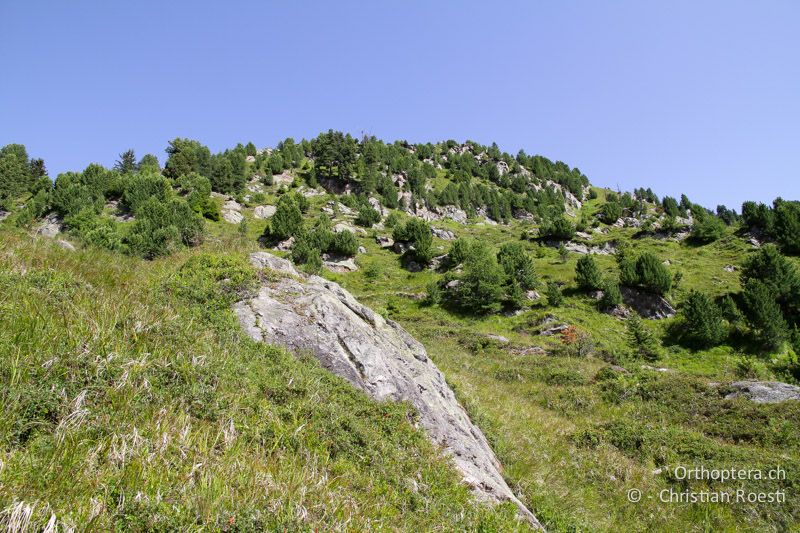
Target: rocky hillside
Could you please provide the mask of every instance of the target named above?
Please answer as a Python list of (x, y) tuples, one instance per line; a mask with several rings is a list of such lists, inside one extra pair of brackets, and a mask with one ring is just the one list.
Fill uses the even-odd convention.
[[(721, 205), (712, 211), (684, 197), (658, 197), (650, 187), (625, 192), (593, 187), (580, 170), (544, 157), (503, 153), (497, 146), (449, 141), (432, 144), (389, 143), (332, 132), (260, 150), (250, 143), (215, 155), (197, 141), (172, 140), (163, 168), (155, 157), (122, 153), (114, 170), (95, 165), (47, 181), (43, 162), (31, 159), (18, 144), (2, 149), (0, 169), (7, 284), (16, 296), (7, 306), (3, 354), (13, 371), (4, 375), (8, 413), (0, 480), (4, 518), (32, 507), (44, 521), (74, 506), (73, 524), (96, 511), (74, 501), (102, 501), (101, 526), (119, 523), (121, 514), (170, 516), (163, 502), (181, 502), (200, 523), (264, 519), (254, 508), (282, 509), (274, 524), (341, 525), (351, 518), (358, 528), (504, 529), (534, 526), (533, 514), (547, 530), (792, 530), (800, 519), (797, 502), (800, 353), (799, 203), (779, 198), (770, 206), (746, 201), (739, 211)], [(148, 427), (150, 441), (174, 418), (151, 416), (164, 401), (192, 427), (241, 436), (230, 452), (201, 447), (174, 460), (190, 470), (199, 462), (217, 467), (187, 495), (176, 496), (179, 477), (157, 481), (155, 455), (145, 489), (118, 464), (98, 463), (94, 488), (114, 482), (119, 491), (102, 496), (81, 484), (55, 500), (43, 489), (18, 492), (20, 486), (62, 486), (22, 465), (22, 457), (48, 462), (40, 442), (59, 450), (72, 413), (82, 413), (87, 399), (99, 402), (103, 415), (75, 430), (99, 432), (110, 419), (123, 420), (144, 401), (141, 421), (86, 440), (104, 451)], [(657, 499), (662, 490), (709, 490), (714, 483), (675, 479), (674, 466), (785, 468), (785, 479), (753, 483), (744, 488), (785, 494), (785, 505), (664, 504)], [(20, 307), (63, 294), (83, 294), (87, 305), (100, 285), (107, 302), (130, 299), (130, 319), (95, 318), (60, 357), (68, 369), (49, 374), (47, 347), (33, 333), (47, 326), (53, 339), (61, 325), (48, 315), (19, 323)], [(225, 500), (226, 515), (196, 503), (204, 498), (223, 506), (219, 488), (232, 474), (227, 455), (243, 460), (311, 472), (286, 501), (263, 495)], [(123, 353), (111, 377), (83, 370), (83, 343), (93, 351)], [(148, 327), (135, 313), (158, 308), (159, 349), (149, 344)], [(205, 360), (219, 365), (208, 371), (188, 356), (209, 337), (218, 344)], [(111, 391), (124, 373), (144, 376), (121, 401)], [(42, 269), (75, 276), (83, 282), (40, 280)], [(25, 403), (43, 393), (35, 384), (56, 392), (42, 409)], [(269, 385), (260, 384), (275, 363), (262, 352), (285, 354)], [(149, 375), (156, 361), (179, 374)], [(20, 338), (39, 356), (21, 359)], [(75, 322), (92, 310), (78, 306), (67, 317)], [(636, 503), (626, 498), (631, 487), (649, 496)], [(157, 499), (159, 483), (173, 491), (170, 499)], [(392, 495), (386, 505), (374, 505), (384, 489)], [(223, 354), (242, 351), (229, 369)], [(322, 426), (320, 441), (304, 428)], [(233, 400), (239, 385), (252, 394)], [(153, 289), (138, 294), (134, 279)], [(335, 398), (327, 411), (319, 398)], [(377, 470), (377, 485), (364, 481)], [(236, 417), (247, 401), (244, 421)]]

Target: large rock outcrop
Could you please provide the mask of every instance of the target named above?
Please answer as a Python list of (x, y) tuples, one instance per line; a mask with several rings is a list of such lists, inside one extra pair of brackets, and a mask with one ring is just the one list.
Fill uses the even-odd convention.
[(800, 401), (800, 387), (794, 385), (778, 382), (744, 381), (731, 383), (728, 387), (734, 391), (726, 395), (726, 399), (730, 399), (738, 397), (744, 397), (756, 403), (781, 403), (785, 401), (794, 400)]
[(624, 303), (633, 309), (644, 318), (653, 319), (659, 319), (670, 318), (675, 316), (676, 311), (666, 299), (659, 295), (636, 289), (631, 287), (621, 286), (620, 291)]
[(340, 285), (317, 276), (302, 276), (288, 261), (264, 252), (251, 254), (251, 261), (257, 268), (267, 268), (285, 275), (264, 283), (256, 297), (235, 304), (234, 309), (244, 330), (255, 340), (281, 345), (292, 351), (308, 351), (314, 354), (323, 367), (343, 378), (376, 400), (407, 401), (418, 410), (421, 424), (431, 439), (451, 456), (466, 482), (480, 499), (491, 502), (512, 501), (518, 506), (521, 515), (534, 526), (540, 526), (535, 518), (515, 496), (501, 475), (501, 466), (482, 432), (473, 424), (447, 384), (443, 375), (428, 357), (424, 347), (395, 322), (385, 319), (360, 303)]

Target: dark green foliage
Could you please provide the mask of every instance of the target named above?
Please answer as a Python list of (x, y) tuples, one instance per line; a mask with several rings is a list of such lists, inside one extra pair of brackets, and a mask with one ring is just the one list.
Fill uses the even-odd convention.
[(562, 305), (564, 300), (563, 295), (559, 286), (556, 282), (548, 282), (546, 288), (545, 294), (547, 299), (548, 305), (554, 307), (558, 307)]
[(127, 174), (135, 172), (139, 169), (136, 160), (134, 150), (130, 149), (119, 155), (119, 160), (116, 161), (114, 168), (117, 171), (121, 174)]
[(449, 295), (449, 302), (469, 312), (477, 314), (484, 314), (495, 313), (501, 309), (504, 296), (503, 285), (505, 281), (505, 275), (502, 268), (497, 262), (493, 253), (483, 243), (477, 242), (472, 245), (468, 256), (464, 262), (464, 273), (456, 287), (452, 288)]
[(622, 205), (615, 201), (611, 201), (605, 203), (602, 208), (602, 217), (603, 221), (607, 224), (612, 224), (616, 222), (622, 215)]
[(222, 218), (219, 206), (211, 197), (211, 184), (209, 179), (195, 172), (181, 176), (176, 183), (180, 192), (186, 196), (186, 200), (194, 211), (202, 216), (211, 220), (218, 221)]
[(622, 303), (622, 299), (618, 283), (614, 280), (607, 280), (609, 279), (603, 281), (602, 286), (603, 295), (599, 300), (598, 305), (601, 310), (609, 310), (616, 307)]
[(294, 235), (302, 227), (302, 213), (298, 206), (294, 195), (283, 195), (278, 201), (275, 213), (265, 231), (265, 236), (274, 240), (284, 240)]
[(569, 240), (573, 238), (575, 234), (575, 227), (569, 220), (562, 216), (547, 220), (542, 221), (539, 231), (539, 237), (558, 240)]
[(620, 283), (625, 286), (638, 287), (657, 294), (664, 294), (670, 290), (672, 283), (672, 277), (666, 266), (651, 252), (644, 252), (634, 260), (630, 252), (626, 250), (620, 250), (617, 255), (617, 259), (620, 270)]
[(658, 359), (659, 355), (659, 347), (658, 342), (653, 333), (647, 327), (643, 320), (636, 313), (632, 313), (626, 322), (628, 344), (635, 358), (642, 358), (651, 361)]
[(789, 329), (782, 313), (780, 305), (776, 302), (774, 293), (769, 286), (754, 277), (746, 282), (743, 296), (745, 311), (748, 321), (757, 333), (759, 340), (766, 346), (773, 349), (777, 349), (788, 339)]
[(454, 266), (464, 263), (470, 252), (471, 246), (471, 242), (463, 238), (458, 238), (452, 243), (447, 259), (449, 265)]
[(69, 172), (59, 175), (56, 180), (52, 196), (52, 205), (55, 211), (62, 217), (66, 217), (73, 213), (77, 213), (83, 209), (89, 208), (99, 213), (103, 205), (103, 196), (102, 192), (94, 189), (83, 182), (82, 177), (80, 173)]
[(679, 216), (682, 214), (677, 202), (675, 198), (669, 196), (665, 196), (662, 200), (662, 206), (666, 215), (674, 218)]
[(86, 244), (114, 251), (126, 252), (127, 248), (123, 242), (122, 236), (119, 231), (116, 223), (109, 218), (98, 216), (91, 208), (87, 208), (66, 218), (65, 221), (69, 227), (71, 233), (81, 238)]
[(775, 202), (774, 215), (774, 233), (784, 252), (788, 254), (795, 255), (800, 254), (800, 202), (793, 201), (791, 202), (778, 199)]
[(315, 166), (325, 177), (337, 177), (345, 180), (350, 177), (355, 163), (358, 145), (355, 140), (348, 134), (336, 131), (330, 130), (326, 133), (322, 133), (311, 142), (312, 155), (315, 160)]
[(29, 191), (37, 179), (32, 172), (26, 149), (23, 145), (11, 144), (0, 149), (0, 207), (10, 209), (14, 200), (25, 192)]
[(685, 340), (691, 344), (703, 347), (708, 347), (720, 344), (724, 339), (727, 333), (720, 309), (709, 297), (698, 291), (693, 290), (689, 294), (681, 309), (680, 313), (683, 320), (682, 326)]
[(145, 154), (138, 163), (137, 167), (138, 171), (142, 172), (161, 173), (161, 168), (159, 162), (156, 156), (152, 154)]
[(246, 168), (246, 156), (243, 149), (236, 149), (232, 150), (226, 150), (224, 153), (215, 155), (211, 158), (210, 167), (210, 178), (213, 189), (222, 193), (231, 194), (241, 192), (244, 188), (247, 179)]
[(576, 265), (576, 281), (579, 288), (586, 291), (601, 289), (603, 283), (602, 276), (596, 262), (592, 256), (587, 254), (582, 256), (578, 261)]
[(407, 253), (410, 258), (420, 263), (425, 264), (429, 263), (433, 256), (432, 239), (432, 234), (431, 229), (428, 223), (418, 218), (410, 218), (403, 223), (396, 225), (393, 231), (393, 237), (395, 241), (400, 241), (409, 243), (414, 248)]
[(149, 259), (164, 255), (168, 255), (182, 245), (195, 246), (202, 241), (203, 225), (202, 219), (194, 212), (185, 200), (173, 197), (167, 203), (154, 196), (141, 203), (136, 209), (136, 220), (125, 240), (132, 253)]
[(370, 206), (367, 202), (363, 202), (359, 207), (357, 216), (355, 222), (357, 225), (369, 228), (380, 221), (381, 217), (380, 213)]
[(122, 197), (122, 205), (131, 212), (136, 214), (140, 206), (152, 197), (156, 198), (160, 202), (166, 202), (170, 197), (173, 194), (168, 180), (159, 174), (138, 173), (126, 180)]
[(169, 146), (166, 150), (168, 157), (164, 170), (164, 174), (168, 177), (175, 180), (181, 176), (192, 172), (196, 172), (205, 176), (210, 176), (211, 166), (211, 154), (208, 148), (197, 141), (186, 139), (177, 138), (169, 142)]
[(774, 218), (772, 210), (765, 204), (748, 201), (743, 203), (742, 208), (742, 218), (744, 226), (750, 229), (757, 229), (768, 235), (772, 235), (774, 223)]
[(516, 242), (513, 242), (502, 245), (497, 255), (498, 262), (503, 269), (509, 280), (515, 281), (519, 289), (523, 290), (528, 290), (534, 288), (538, 282), (533, 261), (520, 243)]
[(358, 241), (354, 234), (348, 230), (344, 230), (334, 234), (330, 249), (331, 252), (337, 255), (349, 257), (355, 256), (358, 250)]
[(713, 242), (719, 239), (724, 235), (725, 229), (725, 223), (718, 217), (708, 214), (696, 218), (693, 224), (691, 232), (691, 238), (695, 241), (703, 244)]
[(28, 227), (37, 219), (46, 214), (50, 207), (51, 197), (51, 192), (48, 190), (39, 190), (33, 197), (28, 200), (18, 214), (15, 222), (18, 227)]
[(750, 325), (757, 333), (759, 338), (765, 345), (775, 348), (788, 338), (789, 331), (800, 324), (800, 276), (792, 263), (778, 252), (774, 245), (766, 245), (760, 249), (744, 263), (741, 275), (741, 281), (744, 287), (744, 313)]
[(313, 247), (313, 243), (304, 233), (302, 236), (298, 236), (292, 248), (291, 257), (292, 261), (298, 265), (305, 264), (313, 260), (314, 257), (320, 257), (320, 249)]

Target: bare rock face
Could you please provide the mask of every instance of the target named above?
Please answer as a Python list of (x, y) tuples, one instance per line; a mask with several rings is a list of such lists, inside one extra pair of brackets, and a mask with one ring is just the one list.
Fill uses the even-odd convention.
[(726, 399), (730, 399), (738, 397), (744, 397), (756, 403), (779, 403), (791, 400), (800, 400), (800, 387), (784, 383), (777, 382), (742, 381), (732, 383), (729, 385), (734, 391), (726, 395)]
[(624, 303), (633, 309), (644, 318), (653, 319), (659, 319), (670, 318), (674, 316), (676, 312), (672, 305), (665, 299), (659, 295), (643, 291), (630, 287), (621, 286), (620, 291)]
[(255, 340), (281, 345), (292, 351), (311, 351), (323, 367), (343, 378), (376, 400), (407, 401), (418, 410), (421, 424), (431, 439), (451, 456), (466, 482), (479, 498), (489, 502), (512, 501), (518, 506), (521, 515), (534, 526), (540, 527), (536, 519), (515, 496), (502, 477), (500, 465), (482, 432), (473, 424), (447, 384), (443, 375), (428, 357), (424, 347), (395, 322), (385, 319), (360, 303), (338, 284), (316, 276), (301, 276), (289, 262), (265, 252), (251, 254), (251, 262), (258, 267), (272, 269), (288, 275), (275, 281), (266, 282), (254, 298), (236, 303), (234, 309), (244, 330)]
[(264, 219), (269, 218), (275, 214), (276, 210), (276, 206), (270, 205), (263, 205), (255, 207), (253, 214), (255, 219)]
[(455, 234), (449, 230), (437, 228), (431, 228), (432, 233), (434, 236), (443, 240), (450, 241), (455, 240), (456, 238)]
[(61, 232), (62, 228), (62, 221), (54, 212), (45, 217), (42, 224), (37, 228), (37, 234), (50, 238), (53, 238)]

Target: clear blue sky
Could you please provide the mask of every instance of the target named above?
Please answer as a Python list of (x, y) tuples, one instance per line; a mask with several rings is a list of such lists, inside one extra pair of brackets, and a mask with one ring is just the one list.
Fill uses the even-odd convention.
[(513, 154), (520, 148), (580, 167), (595, 184), (626, 189), (650, 185), (659, 195), (687, 193), (693, 200), (712, 207), (721, 202), (738, 208), (743, 199), (800, 198), (800, 1), (628, 2), (497, 2), (457, 1), (349, 2), (70, 1), (0, 0), (0, 144), (24, 142), (32, 155), (44, 157), (52, 175), (98, 162), (109, 166), (126, 148), (156, 153), (162, 162), (167, 141), (177, 136), (196, 137), (215, 151), (251, 140), (260, 146), (274, 145), (282, 137), (307, 138), (329, 128), (374, 134), (386, 140), (432, 141), (453, 138), (496, 143)]

